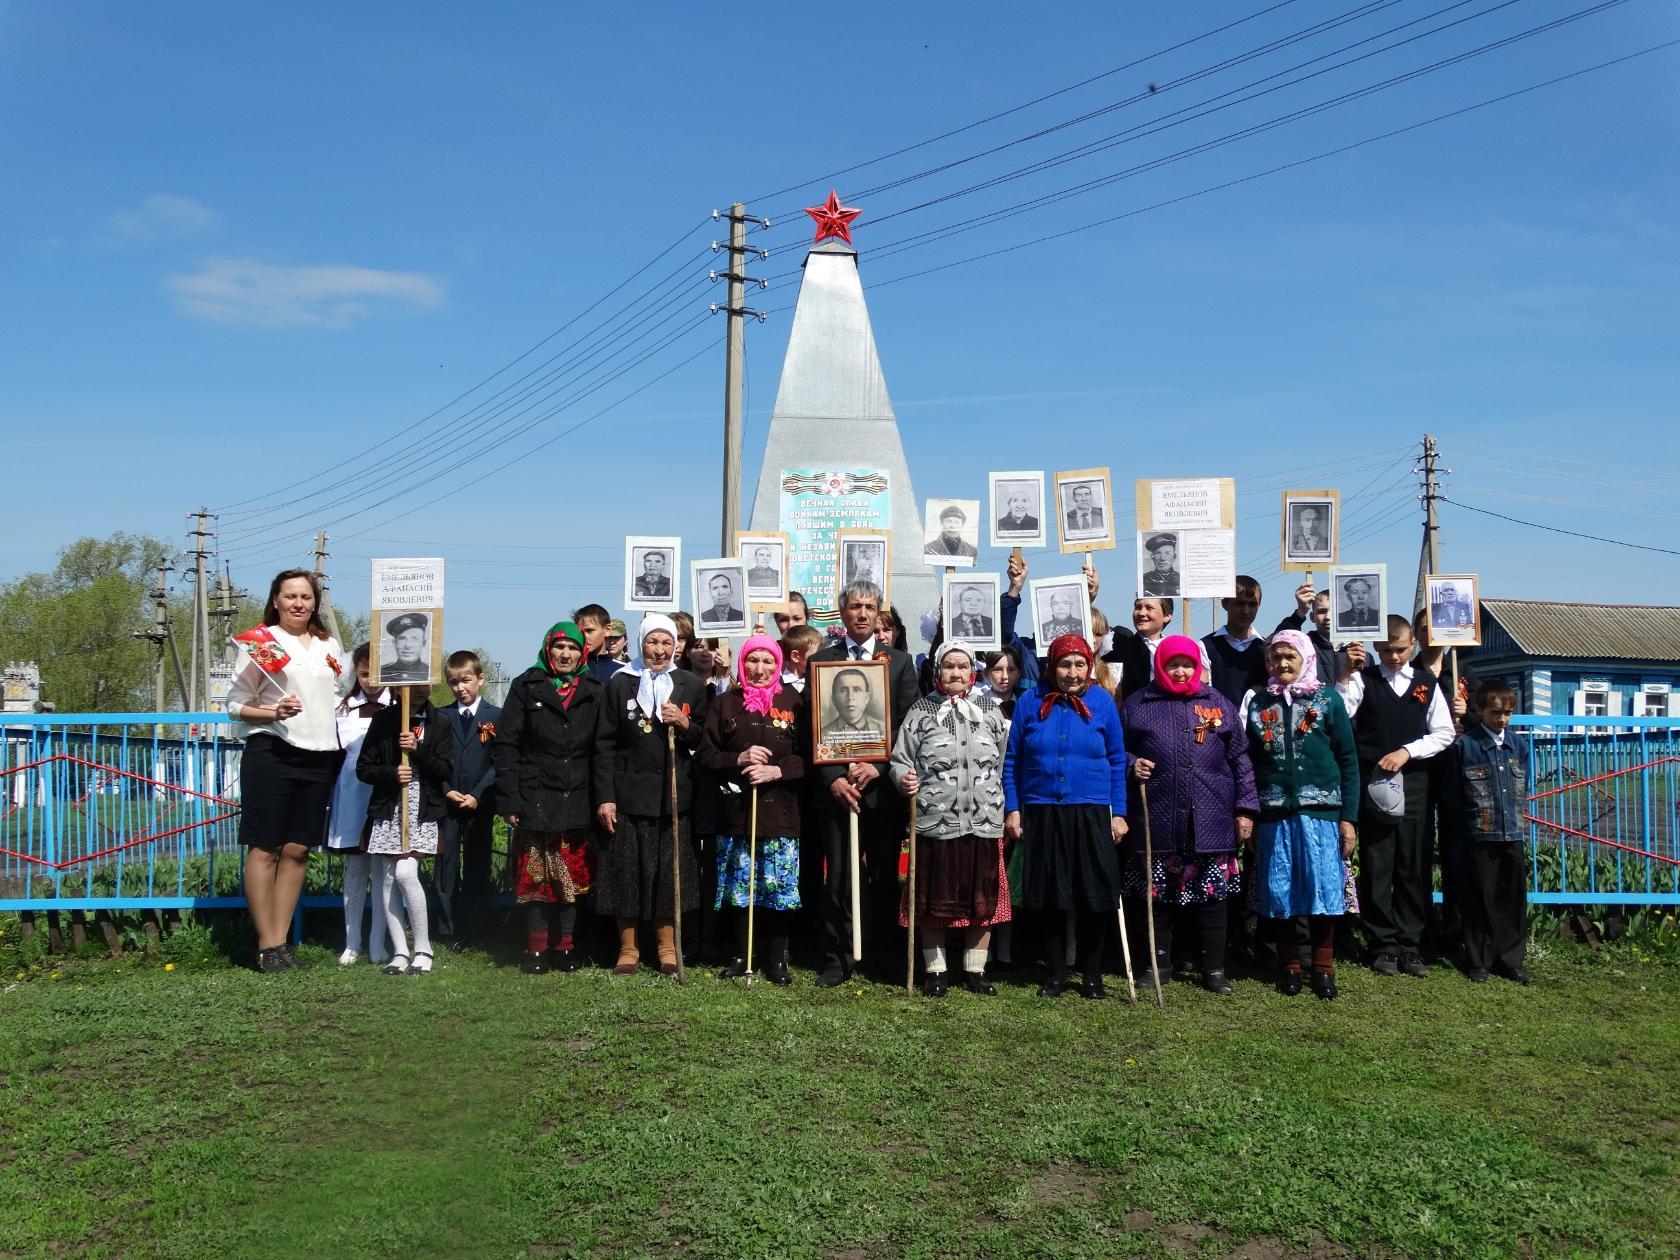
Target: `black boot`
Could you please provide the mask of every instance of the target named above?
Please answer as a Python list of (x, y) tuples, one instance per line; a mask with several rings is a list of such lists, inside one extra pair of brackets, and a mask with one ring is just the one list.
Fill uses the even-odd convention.
[(746, 910), (735, 911), (734, 931), (735, 949), (729, 962), (719, 973), (719, 978), (724, 979), (741, 978), (747, 974), (747, 966), (745, 958), (747, 947), (747, 929)]
[(947, 973), (943, 971), (927, 973), (924, 977), (923, 984), (923, 995), (932, 998), (942, 998), (946, 996), (948, 991)]
[(962, 981), (962, 985), (968, 992), (983, 996), (994, 997), (998, 994), (996, 988), (989, 980), (984, 972), (968, 972), (964, 971)]
[(1314, 969), (1311, 980), (1311, 987), (1314, 994), (1321, 1000), (1334, 1000), (1337, 996), (1337, 988), (1334, 972)]

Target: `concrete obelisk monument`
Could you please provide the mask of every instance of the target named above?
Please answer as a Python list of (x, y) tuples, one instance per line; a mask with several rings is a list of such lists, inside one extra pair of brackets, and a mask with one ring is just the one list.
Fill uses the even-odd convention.
[[(816, 242), (807, 255), (751, 516), (751, 529), (788, 533), (790, 585), (804, 594), (818, 620), (831, 620), (841, 579), (838, 554), (839, 532), (855, 530), (863, 541), (857, 552), (860, 566), (884, 552), (890, 566), (888, 597), (916, 641), (920, 615), (937, 607), (938, 595), (932, 572), (924, 562), (920, 514), (877, 351), (848, 225), (860, 212), (842, 205), (832, 191), (826, 205), (806, 210), (817, 221)], [(880, 545), (882, 535), (891, 537), (890, 549)]]

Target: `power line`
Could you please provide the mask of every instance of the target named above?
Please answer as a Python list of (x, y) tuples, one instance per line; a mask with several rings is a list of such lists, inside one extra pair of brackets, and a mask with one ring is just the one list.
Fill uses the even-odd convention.
[(1518, 518), (1442, 496), (1441, 501), (1463, 509), (1531, 528), (1601, 543), (1671, 555), (1680, 556), (1680, 550), (1621, 540), (1612, 539)]

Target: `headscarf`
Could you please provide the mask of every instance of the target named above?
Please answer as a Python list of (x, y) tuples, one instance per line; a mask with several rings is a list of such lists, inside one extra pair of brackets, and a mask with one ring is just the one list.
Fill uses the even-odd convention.
[[(648, 719), (657, 719), (663, 704), (670, 700), (675, 686), (671, 675), (675, 661), (656, 673), (646, 666), (644, 653), (636, 699), (637, 705)], [(671, 636), (674, 648), (678, 635), (674, 621), (664, 614), (646, 613), (638, 627), (637, 641), (639, 650), (652, 632), (663, 630)]]
[[(768, 714), (781, 687), (781, 674), (783, 663), (783, 653), (778, 642), (766, 635), (754, 634), (744, 642), (737, 656), (735, 671), (747, 711), (759, 715)], [(758, 687), (749, 684), (745, 670), (747, 656), (754, 651), (768, 651), (776, 664), (768, 686)]]
[(1048, 655), (1049, 669), (1048, 688), (1040, 710), (1040, 720), (1047, 719), (1051, 711), (1057, 703), (1067, 703), (1082, 720), (1090, 720), (1089, 708), (1082, 699), (1084, 688), (1078, 693), (1063, 692), (1055, 685), (1054, 678), (1055, 667), (1059, 660), (1070, 655), (1082, 656), (1089, 667), (1094, 667), (1094, 652), (1089, 642), (1080, 634), (1068, 634), (1057, 637), (1051, 644)]
[(1290, 701), (1312, 695), (1318, 688), (1319, 684), (1316, 669), (1316, 651), (1309, 637), (1301, 631), (1292, 629), (1280, 629), (1273, 634), (1267, 644), (1268, 649), (1273, 646), (1287, 646), (1297, 652), (1301, 659), (1300, 672), (1293, 682), (1286, 684), (1271, 676), (1266, 685), (1266, 691)]
[[(1154, 656), (1154, 680), (1160, 688), (1170, 694), (1185, 697), (1193, 695), (1202, 688), (1202, 678), (1201, 647), (1195, 640), (1183, 635), (1172, 635), (1164, 638), (1157, 647)], [(1167, 664), (1177, 656), (1185, 656), (1194, 662), (1194, 673), (1188, 682), (1181, 684), (1171, 681), (1166, 672)]]
[[(579, 679), (589, 672), (588, 663), (589, 651), (583, 635), (574, 622), (563, 620), (554, 624), (545, 634), (536, 667), (543, 671), (561, 700), (563, 710), (568, 709), (575, 695)], [(578, 665), (566, 673), (557, 673), (550, 661), (550, 650), (556, 640), (568, 640), (583, 650)]]
[[(949, 722), (958, 718), (971, 725), (978, 725), (983, 719), (983, 713), (979, 706), (970, 698), (978, 663), (975, 653), (965, 642), (957, 639), (943, 641), (933, 656), (933, 663), (936, 689), (946, 697), (936, 712), (936, 719), (949, 728)], [(946, 692), (938, 677), (938, 673), (946, 656), (953, 651), (960, 651), (970, 659), (970, 686), (960, 694)]]

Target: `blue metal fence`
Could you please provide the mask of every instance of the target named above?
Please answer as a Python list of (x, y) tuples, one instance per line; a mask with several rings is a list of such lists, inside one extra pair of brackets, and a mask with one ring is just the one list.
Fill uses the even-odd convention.
[[(242, 855), (237, 840), (239, 742), (230, 738), (230, 719), (224, 714), (7, 715), (0, 723), (0, 911), (242, 907)], [(1539, 903), (1680, 904), (1680, 719), (1520, 715), (1512, 723), (1530, 739), (1530, 900)], [(302, 905), (324, 907), (338, 905), (339, 863), (316, 860)]]

